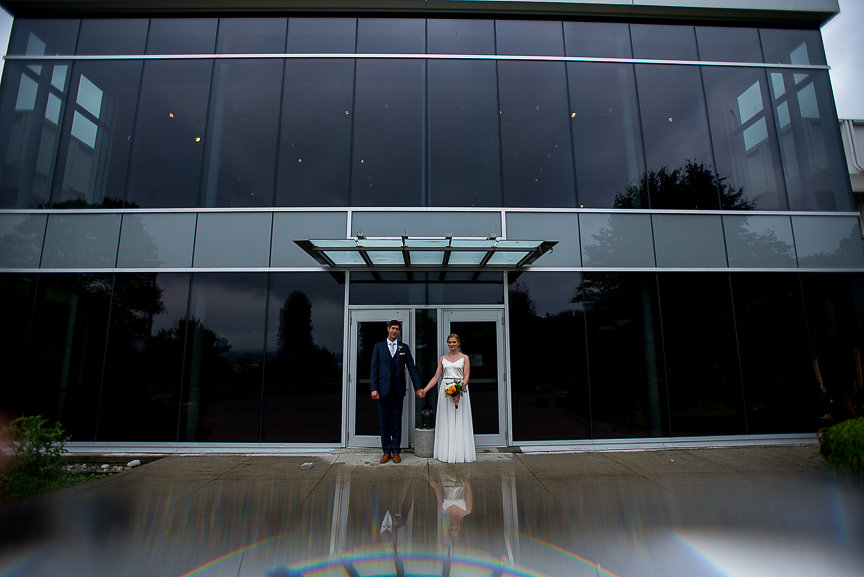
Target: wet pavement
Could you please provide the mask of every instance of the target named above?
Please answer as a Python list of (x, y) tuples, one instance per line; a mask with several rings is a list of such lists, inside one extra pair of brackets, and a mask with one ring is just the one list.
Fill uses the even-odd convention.
[(864, 568), (864, 489), (828, 474), (813, 445), (651, 451), (524, 454), (483, 452), (473, 464), (449, 465), (403, 452), (403, 463), (378, 464), (378, 452), (349, 451), (300, 456), (169, 456), (88, 484), (0, 507), (0, 576), (291, 577), (451, 576), (482, 577), (630, 577), (861, 576)]

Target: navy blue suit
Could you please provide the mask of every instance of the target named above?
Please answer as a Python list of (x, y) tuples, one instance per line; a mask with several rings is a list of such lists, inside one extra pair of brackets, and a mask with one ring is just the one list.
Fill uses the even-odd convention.
[(422, 388), (412, 355), (408, 346), (397, 339), (397, 353), (391, 357), (387, 339), (374, 345), (371, 366), (370, 385), (371, 391), (378, 391), (379, 397), (377, 402), (382, 449), (384, 453), (401, 453), (401, 428), (404, 399), (407, 389), (405, 371), (407, 367), (414, 390)]

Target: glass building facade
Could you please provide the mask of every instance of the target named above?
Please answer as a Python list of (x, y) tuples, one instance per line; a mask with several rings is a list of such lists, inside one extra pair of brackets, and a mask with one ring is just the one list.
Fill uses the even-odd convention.
[[(817, 9), (752, 21), (745, 10), (711, 8), (620, 14), (612, 7), (561, 6), (548, 15), (514, 11), (519, 2), (466, 3), (464, 12), (441, 6), (389, 17), (349, 2), (326, 13), (197, 10), (166, 15), (140, 1), (135, 16), (71, 2), (56, 14), (23, 2), (5, 2), (16, 16), (0, 89), (0, 408), (3, 418), (35, 413), (61, 420), (78, 445), (225, 446), (235, 445), (365, 446), (376, 428), (363, 355), (370, 342), (386, 337), (383, 321), (402, 314), (424, 378), (430, 378), (447, 333), (458, 328), (479, 374), (473, 400), (479, 445), (520, 445), (615, 441), (813, 435), (862, 382), (861, 356), (864, 332), (864, 245), (850, 185), (818, 26), (825, 16)], [(401, 239), (405, 244), (464, 239), (549, 241), (555, 248), (524, 266), (455, 249), (443, 261), (419, 252), (396, 262), (322, 262), (297, 243), (318, 239), (354, 243), (364, 239)], [(418, 425), (422, 404), (409, 398), (408, 426)]]

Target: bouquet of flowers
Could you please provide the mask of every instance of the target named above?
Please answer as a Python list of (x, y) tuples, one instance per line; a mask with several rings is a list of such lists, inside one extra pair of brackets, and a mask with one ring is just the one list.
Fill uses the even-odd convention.
[(447, 386), (444, 393), (454, 399), (455, 408), (458, 409), (458, 402), (455, 397), (461, 396), (466, 389), (466, 386), (459, 380), (454, 380)]

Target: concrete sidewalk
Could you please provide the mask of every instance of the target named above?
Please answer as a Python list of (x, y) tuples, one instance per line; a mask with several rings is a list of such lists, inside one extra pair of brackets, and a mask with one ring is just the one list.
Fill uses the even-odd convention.
[[(836, 480), (825, 468), (814, 445), (620, 452), (531, 454), (480, 452), (476, 463), (450, 466), (404, 452), (402, 464), (378, 464), (379, 453), (347, 450), (311, 456), (169, 456), (110, 477), (20, 503), (0, 507), (0, 576), (73, 575), (186, 576), (195, 574), (245, 576), (444, 575), (476, 574), (520, 575), (644, 577), (778, 575), (860, 575), (864, 562), (864, 497), (860, 487)], [(464, 496), (442, 501), (439, 489), (443, 485)], [(444, 513), (441, 505), (458, 504)]]

